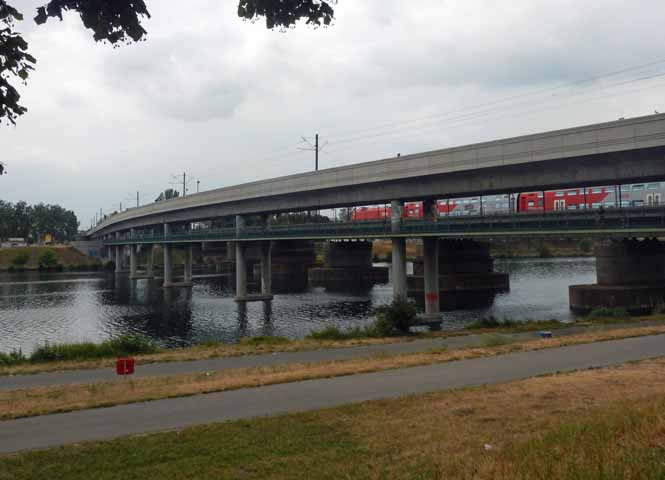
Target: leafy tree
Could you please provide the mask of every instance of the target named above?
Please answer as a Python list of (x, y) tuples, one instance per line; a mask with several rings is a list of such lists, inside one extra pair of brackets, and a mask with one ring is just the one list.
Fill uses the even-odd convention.
[(50, 205), (40, 204), (31, 206), (22, 201), (14, 204), (0, 200), (0, 238), (19, 237), (30, 239), (34, 241), (39, 241), (47, 234), (51, 234), (56, 241), (66, 241), (74, 239), (78, 232), (78, 220), (74, 212), (65, 209), (58, 205)]
[[(145, 0), (50, 0), (38, 9), (34, 19), (37, 24), (43, 24), (51, 18), (62, 19), (65, 12), (70, 11), (78, 13), (84, 26), (92, 31), (94, 40), (113, 44), (137, 42), (145, 39), (147, 33), (141, 22), (150, 16)], [(0, 0), (0, 122), (5, 118), (14, 125), (17, 118), (28, 110), (19, 104), (20, 96), (17, 90), (8, 80), (13, 77), (25, 83), (36, 62), (35, 58), (28, 53), (28, 44), (14, 29), (15, 22), (23, 20), (23, 15), (5, 0)], [(292, 27), (301, 19), (314, 26), (328, 25), (332, 22), (334, 14), (332, 6), (337, 0), (239, 0), (238, 11), (239, 17), (252, 21), (265, 17), (267, 29)], [(2, 171), (0, 163), (0, 175)]]
[(170, 188), (159, 194), (161, 195), (159, 195), (155, 200), (155, 202), (158, 202), (171, 199), (176, 198), (180, 195), (178, 191), (172, 188)]
[(4, 174), (6, 174), (6, 170), (5, 166), (1, 161), (0, 164), (0, 176)]

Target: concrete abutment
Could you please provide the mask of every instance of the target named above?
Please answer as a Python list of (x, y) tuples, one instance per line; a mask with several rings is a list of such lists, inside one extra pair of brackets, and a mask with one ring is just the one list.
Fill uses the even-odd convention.
[(654, 239), (637, 240), (632, 238), (619, 241), (610, 241), (596, 245), (596, 260), (597, 283), (592, 285), (574, 285), (569, 287), (570, 309), (576, 313), (585, 314), (596, 308), (624, 308), (632, 314), (641, 314), (650, 313), (655, 305), (665, 302), (665, 242)]

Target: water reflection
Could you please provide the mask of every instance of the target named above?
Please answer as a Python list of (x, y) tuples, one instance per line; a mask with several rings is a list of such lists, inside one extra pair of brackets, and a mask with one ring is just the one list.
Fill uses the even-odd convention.
[[(390, 284), (377, 285), (367, 291), (328, 292), (321, 288), (276, 295), (273, 302), (238, 304), (233, 300), (232, 276), (209, 278), (196, 280), (193, 289), (162, 289), (158, 281), (131, 280), (125, 276), (104, 275), (23, 273), (19, 274), (0, 274), (0, 352), (18, 348), (28, 351), (36, 344), (61, 341), (102, 340), (112, 335), (135, 333), (147, 335), (163, 346), (181, 346), (210, 340), (233, 342), (243, 336), (280, 335), (292, 338), (302, 337), (312, 330), (334, 325), (344, 328), (370, 323), (372, 309), (391, 300), (392, 292)], [(457, 328), (484, 315), (504, 316), (517, 319), (542, 318), (572, 319), (568, 306), (568, 285), (582, 283), (593, 283), (595, 276), (594, 259), (547, 259), (549, 260), (496, 261), (497, 270), (511, 274), (511, 291), (497, 296), (492, 305), (443, 313), (445, 328)]]

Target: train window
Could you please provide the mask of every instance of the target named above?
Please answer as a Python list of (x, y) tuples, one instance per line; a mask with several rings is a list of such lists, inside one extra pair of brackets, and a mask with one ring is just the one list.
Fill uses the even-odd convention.
[(566, 193), (570, 196), (575, 196), (577, 195), (577, 191), (575, 190), (571, 191), (569, 191)]
[(556, 194), (557, 197), (562, 197), (564, 196), (564, 192), (562, 191), (557, 191)]
[(535, 205), (533, 201), (529, 201), (528, 204), (529, 207), (533, 207)]
[(635, 191), (643, 190), (644, 188), (644, 184), (637, 184), (632, 186), (632, 190)]
[(592, 188), (591, 192), (595, 194), (602, 193), (603, 191), (604, 190), (600, 187), (596, 187)]
[(620, 191), (630, 191), (631, 187), (630, 185), (621, 185), (620, 189), (622, 190)]
[(568, 205), (567, 208), (569, 210), (575, 210), (579, 207), (576, 205)]
[(648, 190), (649, 189), (658, 189), (660, 188), (660, 184), (658, 183), (651, 183), (647, 185)]
[(600, 203), (592, 203), (592, 208), (595, 209), (600, 208), (602, 204)]
[(538, 192), (537, 195), (538, 198), (543, 198), (543, 192)]

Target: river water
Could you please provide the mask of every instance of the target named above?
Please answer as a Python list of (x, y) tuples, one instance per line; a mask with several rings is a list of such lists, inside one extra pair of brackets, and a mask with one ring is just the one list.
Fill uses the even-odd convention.
[[(232, 342), (243, 336), (272, 335), (301, 338), (311, 331), (334, 325), (344, 328), (370, 323), (372, 307), (391, 302), (391, 288), (390, 284), (374, 286), (369, 292), (347, 293), (331, 293), (317, 288), (307, 292), (276, 295), (272, 305), (253, 303), (241, 308), (233, 300), (233, 294), (225, 278), (196, 279), (192, 291), (183, 290), (165, 291), (146, 280), (131, 282), (126, 278), (103, 274), (59, 273), (46, 274), (31, 272), (18, 274), (0, 273), (0, 353), (19, 348), (26, 352), (45, 342), (100, 341), (119, 334), (136, 333), (146, 335), (165, 347), (182, 346), (213, 340)], [(496, 260), (496, 270), (510, 274), (511, 291), (496, 295), (493, 305), (475, 309), (443, 313), (444, 328), (455, 329), (486, 315), (522, 320), (543, 319), (573, 320), (575, 316), (568, 310), (568, 285), (595, 282), (595, 262), (593, 258), (563, 258), (552, 259)]]

